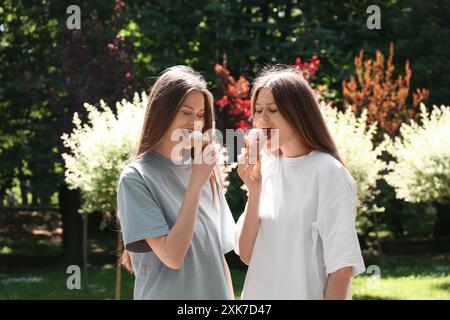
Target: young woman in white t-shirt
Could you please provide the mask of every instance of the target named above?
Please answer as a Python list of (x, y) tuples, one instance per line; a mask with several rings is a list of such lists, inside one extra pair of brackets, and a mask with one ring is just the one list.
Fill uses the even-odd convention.
[(249, 160), (249, 147), (239, 158), (245, 163), (238, 166), (238, 172), (247, 187), (249, 194), (245, 210), (237, 223), (236, 244), (235, 250), (243, 262), (249, 265), (242, 294), (242, 299), (351, 299), (351, 277), (366, 271), (355, 228), (357, 202), (356, 183), (341, 159), (332, 137), (326, 126), (314, 94), (307, 81), (293, 68), (272, 67), (266, 70), (255, 80), (252, 91), (253, 125), (259, 129), (272, 129), (266, 138), (266, 147), (254, 163)]

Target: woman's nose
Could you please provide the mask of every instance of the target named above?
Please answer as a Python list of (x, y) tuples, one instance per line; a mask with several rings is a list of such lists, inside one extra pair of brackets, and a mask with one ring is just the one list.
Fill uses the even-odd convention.
[(269, 119), (269, 111), (265, 109), (263, 109), (261, 113), (261, 119), (265, 120)]
[(193, 118), (193, 128), (194, 126), (195, 130), (197, 130), (203, 126), (203, 118), (197, 115), (196, 114)]

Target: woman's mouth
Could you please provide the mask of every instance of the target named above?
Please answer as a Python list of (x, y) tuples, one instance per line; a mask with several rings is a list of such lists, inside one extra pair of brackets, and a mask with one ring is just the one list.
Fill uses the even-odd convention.
[(271, 127), (267, 127), (265, 128), (258, 128), (260, 129), (255, 128), (250, 130), (248, 134), (249, 137), (255, 139), (255, 140), (259, 140), (261, 138), (271, 139), (273, 133), (271, 131), (275, 129)]
[(266, 136), (267, 140), (270, 140), (272, 136), (272, 132), (273, 128), (271, 127), (266, 127), (268, 128), (263, 128), (265, 136)]
[(188, 128), (182, 128), (181, 130), (184, 136), (189, 138), (190, 134), (195, 130)]

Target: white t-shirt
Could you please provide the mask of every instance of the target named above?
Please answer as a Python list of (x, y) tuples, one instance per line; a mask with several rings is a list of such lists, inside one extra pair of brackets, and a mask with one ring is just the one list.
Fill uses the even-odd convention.
[[(294, 158), (262, 156), (262, 185), (260, 209), (260, 225), (242, 292), (241, 299), (323, 299), (325, 293), (328, 274), (347, 266), (353, 266), (353, 276), (366, 271), (355, 228), (356, 208), (357, 199), (356, 183), (345, 167), (330, 154), (315, 150), (306, 155)], [(237, 222), (236, 243), (241, 231), (246, 211)], [(237, 245), (235, 251), (239, 254)]]

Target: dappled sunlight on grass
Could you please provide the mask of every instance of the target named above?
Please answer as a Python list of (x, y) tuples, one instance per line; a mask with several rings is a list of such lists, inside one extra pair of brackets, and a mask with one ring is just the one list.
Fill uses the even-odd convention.
[[(352, 283), (353, 299), (450, 299), (450, 265), (448, 259), (436, 256), (417, 255), (400, 258), (398, 256), (386, 258), (385, 267), (381, 267), (381, 279), (378, 285), (371, 280), (369, 273), (354, 278)], [(48, 268), (33, 268), (20, 270), (0, 269), (0, 299), (114, 299), (115, 271), (115, 265), (111, 264), (90, 267), (88, 272), (89, 286), (88, 290), (69, 290), (66, 285), (68, 275), (64, 266), (55, 266)], [(232, 269), (235, 298), (240, 299), (246, 271)], [(122, 291), (123, 299), (132, 299), (132, 295), (134, 283), (134, 276), (123, 270), (123, 287)]]
[[(114, 299), (115, 271), (113, 265), (109, 264), (102, 267), (93, 267), (89, 268), (88, 275), (89, 287), (86, 291), (84, 287), (80, 290), (68, 290), (66, 283), (68, 275), (64, 266), (46, 268), (39, 268), (21, 271), (22, 272), (8, 272), (4, 270), (0, 271), (0, 299), (78, 299), (99, 299), (103, 300)], [(134, 277), (126, 272), (123, 272), (123, 299), (131, 299), (134, 282)]]
[(436, 300), (441, 299), (450, 300), (450, 292), (448, 289), (450, 282), (449, 275), (446, 276), (437, 276), (433, 277), (427, 276), (421, 276), (417, 277), (413, 276), (391, 277), (381, 278), (379, 287), (371, 287), (367, 282), (367, 277), (361, 277), (353, 279), (353, 298), (356, 299), (406, 299), (410, 300), (419, 299), (431, 299)]

